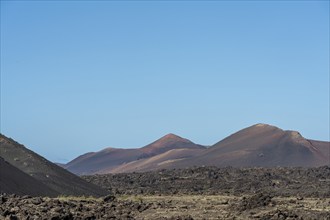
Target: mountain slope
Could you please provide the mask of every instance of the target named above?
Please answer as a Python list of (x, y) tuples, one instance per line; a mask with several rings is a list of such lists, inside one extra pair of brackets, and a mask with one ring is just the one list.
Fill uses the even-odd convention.
[(175, 149), (169, 150), (163, 153), (147, 158), (134, 161), (119, 166), (111, 169), (106, 169), (99, 172), (100, 173), (119, 173), (138, 172), (142, 172), (154, 170), (161, 168), (164, 164), (169, 164), (174, 162), (180, 160), (197, 156), (198, 155), (204, 150), (202, 149), (196, 149), (182, 148), (180, 149)]
[(198, 165), (227, 166), (246, 167), (261, 166), (265, 167), (284, 166), (296, 166), (309, 167), (326, 165), (328, 160), (324, 153), (329, 146), (329, 142), (326, 142), (317, 147), (310, 141), (304, 138), (297, 131), (285, 131), (274, 126), (263, 124), (258, 124), (244, 129), (222, 140), (203, 152), (201, 155), (174, 163), (170, 167), (182, 167)]
[[(75, 175), (60, 167), (54, 164), (20, 144), (9, 138), (8, 138), (1, 134), (0, 137), (0, 157), (1, 157), (10, 164), (34, 179), (41, 184), (45, 185), (53, 191), (58, 195), (62, 194), (67, 195), (85, 195), (100, 196), (108, 194), (106, 191), (94, 185), (89, 183)], [(18, 177), (22, 176), (21, 174), (17, 174)], [(19, 183), (24, 184), (24, 181)], [(37, 183), (35, 187), (38, 187)], [(50, 194), (50, 196), (54, 194)]]
[(304, 139), (299, 132), (293, 131), (285, 131), (272, 125), (262, 124), (257, 124), (241, 130), (220, 141), (209, 148), (199, 145), (173, 134), (169, 134), (144, 147), (137, 149), (118, 149), (110, 148), (94, 153), (88, 153), (77, 158), (66, 165), (70, 171), (81, 174), (91, 174), (95, 173), (147, 171), (157, 169), (163, 169), (182, 168), (196, 166), (221, 166), (252, 167), (256, 166), (263, 167), (292, 166), (313, 167), (326, 165), (330, 165), (330, 143), (326, 142)]
[(43, 196), (55, 196), (59, 194), (51, 189), (49, 187), (30, 176), (7, 162), (0, 156), (0, 193), (15, 194), (20, 195)]
[(94, 174), (111, 170), (118, 166), (138, 160), (152, 157), (174, 149), (203, 149), (206, 147), (199, 145), (195, 144), (189, 140), (185, 139), (173, 134), (169, 134), (142, 148), (131, 149), (107, 148), (98, 152), (93, 152), (87, 153), (76, 158), (65, 165), (64, 167), (75, 174), (82, 175)]
[(68, 163), (64, 167), (69, 171), (79, 175), (84, 175), (97, 173), (99, 171), (107, 168), (110, 169), (119, 165), (136, 160), (144, 153), (137, 149), (127, 149), (107, 148), (98, 152), (93, 152), (85, 154), (76, 158)]
[(308, 140), (318, 151), (319, 156), (323, 159), (322, 160), (328, 161), (328, 164), (326, 165), (330, 166), (330, 142), (320, 141), (312, 140)]
[(205, 147), (201, 145), (198, 145), (194, 143), (187, 139), (182, 138), (174, 134), (168, 134), (150, 144), (146, 146), (141, 148), (144, 154), (143, 157), (148, 157), (160, 154), (173, 149), (184, 149), (182, 148), (189, 149), (205, 149)]

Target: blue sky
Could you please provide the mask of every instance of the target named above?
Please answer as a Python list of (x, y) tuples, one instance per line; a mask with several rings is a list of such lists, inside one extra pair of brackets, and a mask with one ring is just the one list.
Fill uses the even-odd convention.
[(52, 161), (65, 162), (85, 152), (99, 150), (105, 147), (141, 147), (168, 133), (174, 133), (200, 144), (211, 145), (242, 128), (261, 122), (275, 125), (284, 129), (297, 130), (306, 138), (324, 140), (329, 139), (329, 1), (187, 1), (69, 1), (1, 1), (1, 133), (11, 137)]

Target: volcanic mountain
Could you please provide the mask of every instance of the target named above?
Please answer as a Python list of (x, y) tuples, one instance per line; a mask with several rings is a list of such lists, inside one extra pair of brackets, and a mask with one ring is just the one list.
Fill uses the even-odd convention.
[(175, 149), (204, 149), (207, 147), (200, 145), (196, 144), (187, 139), (185, 139), (174, 134), (170, 133), (150, 144), (146, 146), (141, 148), (141, 150), (143, 153), (142, 157), (150, 157), (156, 155)]
[(1, 176), (0, 180), (1, 192), (12, 193), (24, 195), (24, 194), (45, 196), (68, 195), (80, 196), (83, 195), (99, 196), (106, 195), (106, 191), (94, 185), (87, 182), (79, 177), (56, 165), (11, 139), (4, 136), (5, 135), (0, 134), (0, 148)]
[(196, 149), (182, 148), (180, 149), (175, 149), (169, 150), (163, 153), (147, 158), (145, 158), (120, 165), (114, 168), (101, 170), (99, 173), (118, 173), (137, 172), (135, 171), (142, 172), (156, 170), (162, 168), (164, 165), (169, 164), (182, 160), (195, 157), (202, 153), (203, 149)]
[(306, 139), (297, 131), (285, 131), (274, 126), (263, 124), (256, 124), (256, 125), (246, 128), (235, 133), (210, 147), (195, 157), (173, 162), (172, 164), (167, 164), (160, 168), (172, 168), (196, 166), (224, 166), (247, 167), (252, 167), (256, 166), (263, 167), (290, 166), (313, 167), (318, 166), (329, 165), (330, 163), (329, 159), (330, 143), (310, 140)]
[(262, 124), (257, 124), (239, 131), (208, 148), (191, 151), (181, 151), (181, 154), (190, 154), (181, 156), (178, 152), (169, 151), (159, 155), (145, 159), (124, 164), (114, 169), (108, 170), (104, 170), (104, 173), (109, 172), (117, 173), (118, 172), (139, 172), (157, 169), (164, 169), (183, 168), (195, 166), (212, 166), (259, 167), (294, 166), (309, 167), (321, 166), (330, 164), (330, 143), (305, 139), (299, 132), (293, 131), (285, 131), (272, 125)]
[(77, 158), (65, 166), (71, 171), (80, 174), (105, 173), (132, 172), (140, 172), (159, 169), (164, 169), (183, 168), (195, 166), (214, 166), (257, 167), (293, 166), (312, 167), (330, 165), (330, 143), (305, 139), (298, 131), (286, 131), (271, 125), (265, 124), (257, 124), (241, 130), (207, 148), (180, 137), (173, 134), (169, 134), (146, 146), (138, 149), (122, 149), (108, 148), (95, 153), (88, 153)]
[(40, 196), (40, 195), (55, 196), (59, 194), (57, 193), (46, 185), (20, 170), (7, 162), (0, 156), (0, 193), (23, 195)]
[(132, 149), (108, 148), (97, 152), (93, 152), (87, 153), (78, 157), (65, 165), (63, 167), (76, 174), (82, 175), (86, 174), (103, 173), (106, 171), (109, 172), (113, 169), (119, 166), (130, 162), (144, 159), (159, 155), (170, 150), (179, 149), (203, 149), (206, 147), (199, 145), (195, 144), (189, 140), (185, 139), (173, 134), (169, 134), (142, 148)]

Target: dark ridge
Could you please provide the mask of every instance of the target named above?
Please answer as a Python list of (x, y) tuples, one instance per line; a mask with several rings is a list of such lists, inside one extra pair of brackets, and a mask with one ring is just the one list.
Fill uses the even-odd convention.
[[(41, 184), (36, 184), (36, 188), (39, 185), (45, 185), (53, 191), (57, 193), (57, 195), (72, 195), (79, 196), (83, 195), (92, 196), (102, 196), (107, 194), (107, 192), (99, 187), (96, 186), (85, 181), (79, 177), (56, 165), (18, 143), (9, 138), (8, 138), (1, 134), (0, 139), (0, 155), (7, 163), (21, 171), (31, 177), (35, 180)], [(24, 186), (24, 182), (20, 181), (19, 183)], [(50, 192), (49, 196), (53, 196), (54, 194)], [(14, 169), (10, 168), (6, 164), (7, 169)], [(3, 182), (2, 178), (0, 181)]]

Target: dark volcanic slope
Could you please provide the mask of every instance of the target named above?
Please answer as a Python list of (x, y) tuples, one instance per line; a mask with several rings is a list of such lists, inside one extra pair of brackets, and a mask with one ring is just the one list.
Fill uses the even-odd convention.
[(267, 167), (282, 166), (295, 166), (310, 167), (326, 165), (330, 162), (324, 153), (326, 152), (327, 145), (329, 149), (329, 142), (324, 142), (318, 146), (314, 145), (317, 142), (312, 142), (304, 138), (297, 131), (285, 131), (273, 126), (264, 124), (258, 124), (242, 130), (232, 135), (217, 143), (205, 151), (199, 156), (185, 160), (179, 161), (170, 166), (171, 168), (178, 167), (183, 167), (196, 165), (229, 166), (244, 167), (263, 166)]
[[(93, 152), (82, 155), (73, 160), (64, 166), (65, 168), (74, 173), (81, 175), (109, 172), (113, 169), (121, 165), (135, 161), (152, 157), (174, 149), (204, 149), (205, 147), (196, 144), (186, 139), (180, 137), (173, 134), (169, 134), (144, 147), (136, 149), (129, 149), (107, 148), (98, 152)], [(178, 156), (172, 154), (174, 158), (178, 158)]]
[(21, 195), (44, 196), (56, 196), (58, 193), (48, 187), (44, 184), (38, 181), (32, 177), (13, 166), (7, 162), (0, 156), (0, 193), (4, 193)]
[[(46, 186), (58, 194), (69, 195), (88, 195), (99, 196), (107, 194), (107, 192), (100, 188), (92, 184), (88, 183), (79, 177), (54, 164), (50, 162), (44, 158), (11, 139), (1, 135), (0, 138), (0, 155), (2, 158), (13, 166), (32, 177), (38, 182)], [(40, 184), (36, 184), (35, 188), (38, 188)], [(18, 182), (24, 185), (24, 181)], [(54, 194), (50, 194), (47, 196), (51, 196)], [(1, 182), (3, 181), (1, 178)]]

